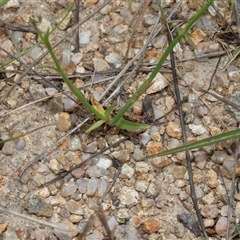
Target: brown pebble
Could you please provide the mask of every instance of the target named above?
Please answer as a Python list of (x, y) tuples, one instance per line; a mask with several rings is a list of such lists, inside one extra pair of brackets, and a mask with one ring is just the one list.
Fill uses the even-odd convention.
[(159, 221), (153, 220), (149, 220), (145, 221), (142, 225), (143, 225), (143, 230), (149, 234), (151, 234), (157, 231), (161, 226)]

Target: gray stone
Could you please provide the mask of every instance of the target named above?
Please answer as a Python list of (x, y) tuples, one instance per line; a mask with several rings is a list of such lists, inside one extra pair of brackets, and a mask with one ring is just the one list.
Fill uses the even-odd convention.
[(14, 142), (13, 141), (9, 141), (9, 142), (4, 143), (2, 150), (2, 154), (3, 153), (6, 155), (11, 155), (13, 154), (15, 149), (16, 149), (16, 146)]
[(31, 84), (29, 88), (29, 91), (33, 99), (36, 100), (41, 99), (47, 97), (47, 95), (45, 91), (45, 90), (41, 84)]
[(71, 199), (65, 204), (66, 209), (72, 213), (73, 214), (83, 215), (84, 213), (83, 208), (81, 204)]
[(24, 208), (30, 213), (32, 213), (38, 216), (48, 217), (52, 217), (51, 216), (53, 212), (53, 209), (51, 205), (52, 204), (47, 204), (42, 198), (37, 195), (35, 195), (27, 201), (24, 205)]
[(86, 170), (86, 174), (90, 177), (94, 177), (99, 178), (99, 177), (107, 175), (107, 173), (108, 171), (104, 169), (99, 167), (96, 165), (92, 166), (91, 166)]
[(138, 204), (139, 200), (139, 195), (136, 191), (131, 188), (127, 187), (124, 186), (121, 190), (120, 192), (119, 199), (120, 200), (122, 205), (126, 205), (127, 207), (131, 207), (137, 204)]
[(96, 191), (98, 187), (99, 180), (97, 178), (93, 178), (91, 179), (90, 179), (87, 186), (87, 190), (86, 194), (89, 196), (93, 196)]
[(76, 182), (77, 185), (80, 193), (85, 193), (87, 191), (87, 187), (88, 185), (89, 179), (84, 178), (82, 179), (78, 179)]
[(120, 177), (123, 178), (130, 178), (132, 177), (134, 173), (134, 169), (128, 165), (129, 164), (124, 163), (121, 169), (121, 172)]
[(69, 150), (73, 151), (80, 150), (81, 150), (81, 144), (80, 140), (78, 136), (75, 136), (69, 140), (68, 145)]
[(84, 150), (84, 152), (89, 153), (95, 153), (97, 150), (97, 143), (95, 142), (90, 142), (92, 143), (88, 144)]
[(121, 225), (117, 226), (114, 232), (114, 234), (115, 240), (137, 240), (141, 239), (141, 237), (138, 232), (136, 228), (134, 226), (130, 225)]
[(143, 180), (140, 180), (135, 183), (136, 190), (141, 192), (145, 193), (148, 187), (149, 183), (147, 181)]
[(71, 181), (69, 182), (67, 182), (63, 184), (61, 191), (61, 195), (62, 197), (66, 197), (70, 196), (75, 193), (77, 189), (77, 184), (76, 186), (75, 182)]
[(136, 171), (140, 173), (147, 173), (150, 169), (151, 167), (148, 163), (144, 162), (137, 162), (135, 166)]

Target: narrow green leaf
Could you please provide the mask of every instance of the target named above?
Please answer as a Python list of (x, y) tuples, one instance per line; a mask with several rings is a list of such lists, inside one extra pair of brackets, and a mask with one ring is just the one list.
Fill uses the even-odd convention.
[(0, 7), (6, 4), (9, 0), (0, 0)]
[(221, 142), (223, 142), (231, 139), (238, 138), (240, 137), (240, 129), (236, 129), (238, 130), (235, 130), (225, 133), (212, 137), (211, 137), (185, 145), (172, 149), (166, 151), (153, 155), (145, 157), (142, 159), (139, 160), (147, 159), (164, 156), (176, 153), (183, 151), (190, 150), (207, 146)]
[(140, 123), (134, 123), (126, 120), (122, 118), (121, 118), (116, 125), (116, 126), (118, 129), (129, 130), (134, 130), (145, 129), (149, 128), (149, 125)]
[(92, 124), (86, 131), (88, 133), (96, 129), (102, 125), (102, 124), (106, 122), (103, 120), (98, 120), (98, 121)]
[(105, 111), (105, 115), (108, 120), (111, 113), (116, 105), (116, 102), (113, 102)]

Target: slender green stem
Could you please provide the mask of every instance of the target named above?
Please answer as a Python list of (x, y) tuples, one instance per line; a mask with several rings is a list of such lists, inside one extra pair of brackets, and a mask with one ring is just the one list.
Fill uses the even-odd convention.
[(167, 57), (176, 45), (184, 36), (195, 23), (204, 13), (213, 2), (215, 0), (209, 0), (196, 14), (189, 22), (183, 30), (171, 43), (163, 54), (161, 58), (158, 63), (149, 77), (138, 89), (128, 101), (124, 106), (113, 118), (111, 122), (113, 125), (117, 125), (118, 122), (138, 98), (150, 87), (155, 77), (161, 68)]
[(69, 88), (74, 94), (81, 102), (85, 107), (99, 118), (102, 120), (106, 121), (106, 117), (98, 111), (90, 104), (89, 103), (85, 97), (79, 89), (73, 85), (62, 68), (54, 52), (48, 39), (49, 35), (49, 32), (46, 33), (44, 37), (41, 32), (38, 28), (37, 29), (36, 22), (33, 21), (35, 20), (32, 21), (34, 27), (39, 35), (39, 36), (44, 44), (48, 50), (51, 56), (55, 63), (57, 72), (61, 75), (63, 79), (68, 86)]

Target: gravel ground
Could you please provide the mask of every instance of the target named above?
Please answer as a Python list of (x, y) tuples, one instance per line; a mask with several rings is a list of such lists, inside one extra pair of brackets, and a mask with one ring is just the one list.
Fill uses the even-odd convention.
[[(149, 124), (150, 128), (143, 132), (137, 133), (121, 131), (105, 126), (89, 134), (84, 133), (84, 128), (78, 129), (69, 135), (61, 142), (56, 142), (87, 118), (89, 114), (80, 104), (69, 99), (72, 95), (53, 69), (41, 67), (54, 65), (49, 55), (39, 62), (38, 58), (45, 52), (43, 45), (38, 45), (21, 58), (22, 63), (15, 61), (2, 68), (0, 79), (0, 97), (4, 96), (11, 91), (1, 104), (1, 116), (0, 135), (2, 139), (19, 135), (40, 127), (44, 127), (17, 140), (5, 143), (0, 152), (0, 239), (8, 240), (77, 239), (89, 222), (89, 227), (85, 233), (85, 239), (89, 240), (108, 239), (110, 231), (113, 239), (120, 240), (150, 239), (148, 240), (204, 239), (201, 234), (190, 194), (189, 180), (185, 152), (138, 162), (143, 157), (182, 145), (182, 132), (176, 102), (170, 63), (168, 62), (156, 77), (155, 82), (135, 104), (126, 117), (130, 120)], [(93, 15), (94, 11), (108, 1), (100, 0), (80, 1), (79, 22), (91, 17), (80, 25), (79, 36), (80, 49), (76, 44), (76, 36), (72, 32), (76, 23), (75, 7), (49, 37), (53, 45), (66, 36), (66, 40), (55, 48), (56, 53), (73, 83), (80, 88), (86, 86), (97, 100), (104, 94), (104, 100), (112, 94), (117, 103), (117, 111), (136, 90), (152, 70), (167, 45), (167, 34), (158, 18), (158, 7), (155, 1), (151, 2), (141, 17), (137, 26), (134, 13), (148, 1), (133, 1), (131, 9), (127, 1), (113, 1)], [(191, 37), (197, 49), (185, 40), (175, 48), (178, 76), (188, 142), (192, 142), (238, 128), (239, 112), (213, 96), (212, 92), (239, 105), (240, 99), (239, 83), (240, 72), (236, 61), (227, 65), (231, 51), (235, 49), (234, 38), (230, 36), (231, 43), (221, 31), (221, 19), (212, 7), (194, 26)], [(236, 168), (236, 178), (240, 177), (240, 165), (232, 151), (233, 141), (225, 143), (194, 150), (190, 152), (192, 163), (194, 185), (200, 210), (209, 239), (226, 239), (238, 225), (240, 216), (240, 196), (238, 187), (232, 187), (232, 176)], [(0, 46), (13, 56), (25, 51), (36, 43), (36, 36), (27, 21), (30, 16), (42, 15), (41, 30), (54, 29), (67, 13), (74, 1), (56, 0), (35, 1), (11, 0), (1, 9), (1, 33)], [(167, 16), (171, 15), (172, 28), (178, 24), (185, 24), (195, 12), (195, 1), (165, 0), (164, 11)], [(147, 48), (144, 56), (128, 81), (121, 85), (133, 68), (126, 71), (110, 91), (104, 93), (125, 65), (133, 59), (131, 66), (138, 63), (135, 57), (143, 48), (154, 28), (159, 31)], [(90, 157), (93, 158), (57, 181), (44, 187), (43, 185), (61, 173), (68, 171)], [(24, 77), (20, 78), (24, 70), (32, 64), (37, 72), (50, 82), (47, 82), (31, 71)], [(215, 0), (216, 9), (223, 14), (227, 3)], [(0, 59), (2, 65), (10, 60), (9, 55), (0, 49)], [(25, 171), (19, 179), (19, 175), (24, 167), (33, 160), (37, 161)], [(207, 90), (210, 86), (211, 92), (203, 95), (199, 88)], [(231, 11), (227, 9), (227, 20), (231, 19)], [(95, 154), (106, 147), (110, 147), (99, 155)], [(234, 198), (230, 197), (231, 189), (234, 189)], [(236, 33), (236, 25), (231, 26)], [(59, 91), (66, 91), (67, 96)], [(89, 95), (88, 91), (83, 90), (85, 94)], [(121, 140), (120, 144), (112, 145)], [(217, 66), (216, 74), (212, 77)], [(90, 115), (90, 122), (94, 120)], [(131, 22), (135, 19), (135, 25)]]

